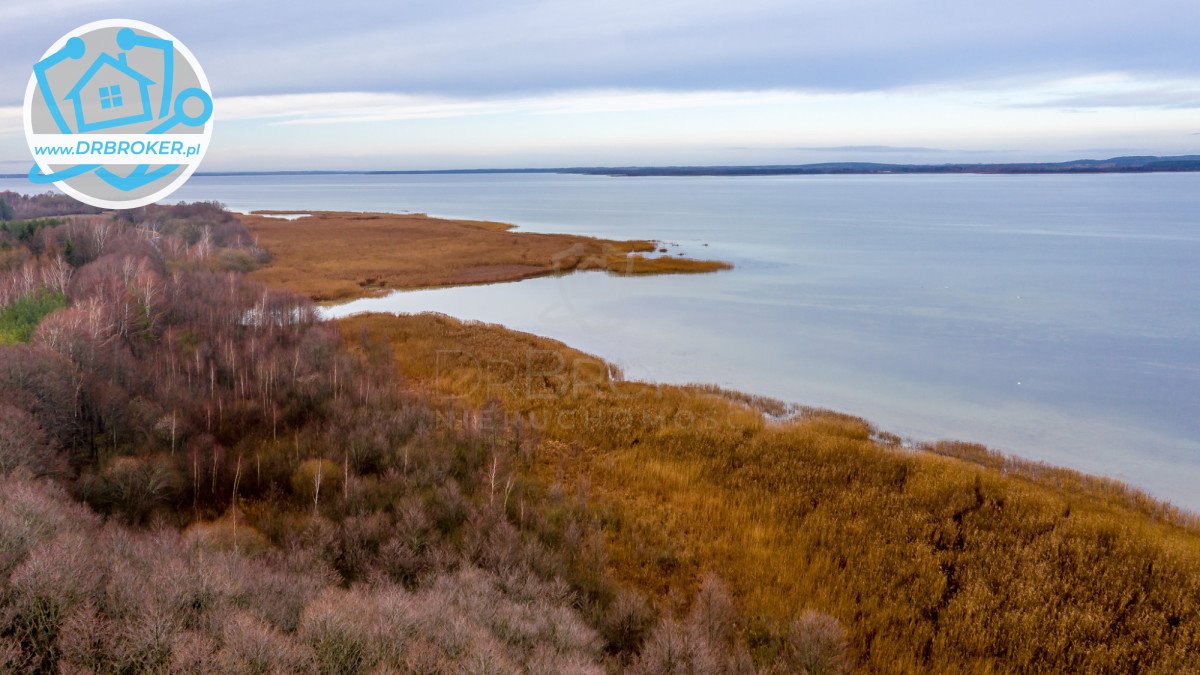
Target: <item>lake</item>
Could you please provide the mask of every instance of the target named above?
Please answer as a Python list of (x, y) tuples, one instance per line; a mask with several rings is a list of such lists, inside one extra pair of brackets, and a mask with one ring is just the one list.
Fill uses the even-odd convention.
[[(706, 382), (863, 416), (887, 431), (918, 440), (946, 437), (978, 441), (1009, 453), (1122, 479), (1191, 509), (1200, 507), (1200, 174), (985, 176), (605, 177), (543, 174), (471, 174), (467, 175), (194, 177), (173, 199), (217, 199), (236, 209), (417, 211), (434, 215), (508, 221), (524, 230), (663, 240), (687, 255), (729, 260), (736, 269), (712, 275), (626, 278), (592, 272), (485, 286), (407, 292), (353, 302), (329, 311), (335, 316), (361, 311), (437, 311), (549, 336), (619, 364), (629, 377), (670, 383)], [(3, 180), (0, 189), (29, 190), (23, 181)]]

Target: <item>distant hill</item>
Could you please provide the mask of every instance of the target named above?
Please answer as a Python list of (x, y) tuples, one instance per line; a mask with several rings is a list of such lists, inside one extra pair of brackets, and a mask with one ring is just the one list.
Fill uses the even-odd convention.
[(637, 166), (615, 167), (501, 168), (468, 169), (372, 171), (304, 171), (201, 173), (197, 175), (290, 175), (345, 174), (386, 175), (422, 174), (539, 173), (577, 174), (619, 176), (717, 176), (855, 174), (884, 174), (891, 173), (924, 174), (975, 173), (989, 174), (1108, 173), (1200, 171), (1200, 155), (1175, 156), (1127, 156), (1104, 159), (1083, 159), (1053, 163), (958, 163), (936, 164), (897, 164), (862, 162), (835, 162), (792, 165), (706, 166), (677, 166), (655, 167)]
[[(955, 174), (959, 173), (992, 174), (1132, 173), (1200, 171), (1200, 155), (1174, 156), (1126, 156), (1103, 159), (1081, 159), (1062, 162), (906, 164), (859, 162), (834, 162), (791, 165), (687, 166), (646, 167), (642, 166), (610, 167), (502, 168), (465, 169), (349, 171), (338, 170), (264, 171), (198, 172), (198, 176), (347, 175), (471, 174), (502, 173), (545, 173), (623, 176), (723, 176), (862, 174)], [(0, 178), (22, 178), (26, 174), (0, 174)]]
[(1200, 155), (1166, 156), (1129, 156), (1104, 159), (1083, 159), (1052, 163), (957, 163), (935, 164), (896, 164), (861, 162), (838, 162), (790, 165), (667, 167), (620, 167), (563, 169), (563, 173), (573, 173), (623, 176), (804, 175), (835, 174), (942, 174), (965, 173), (994, 174), (1122, 173), (1151, 172), (1200, 171)]

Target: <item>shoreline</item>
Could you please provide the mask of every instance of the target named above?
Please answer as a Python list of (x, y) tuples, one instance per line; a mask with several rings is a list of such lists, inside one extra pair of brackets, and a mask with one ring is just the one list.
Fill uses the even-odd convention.
[[(269, 209), (238, 216), (257, 236), (267, 231), (277, 237), (264, 242), (275, 257), (274, 261), (250, 276), (266, 283), (284, 286), (313, 298), (321, 306), (326, 309), (364, 299), (384, 297), (392, 293), (512, 283), (547, 276), (597, 270), (615, 273), (612, 269), (596, 263), (582, 264), (588, 253), (570, 249), (579, 245), (624, 247), (619, 250), (628, 257), (631, 251), (658, 248), (658, 243), (647, 240), (615, 241), (575, 235), (561, 235), (512, 231), (517, 226), (499, 222), (431, 217), (424, 214), (392, 214), (369, 212), (337, 212), (314, 210), (293, 210)], [(374, 287), (359, 285), (355, 289), (326, 297), (304, 289), (314, 287), (311, 278), (298, 284), (294, 278), (284, 277), (282, 281), (273, 281), (272, 267), (279, 264), (279, 259), (291, 254), (287, 249), (282, 257), (277, 248), (280, 233), (305, 225), (304, 236), (312, 236), (317, 228), (325, 228), (317, 244), (323, 254), (333, 240), (341, 240), (353, 234), (341, 231), (338, 236), (330, 236), (338, 226), (354, 221), (366, 222), (384, 228), (395, 226), (411, 228), (406, 234), (419, 245), (438, 245), (442, 240), (429, 237), (442, 227), (455, 227), (453, 236), (505, 233), (511, 238), (501, 246), (512, 246), (512, 239), (537, 239), (539, 244), (552, 240), (557, 247), (567, 242), (571, 264), (564, 267), (530, 265), (523, 268), (506, 267), (488, 263), (488, 256), (497, 253), (508, 254), (493, 241), (487, 243), (491, 246), (470, 251), (468, 257), (450, 261), (457, 268), (481, 272), (481, 279), (463, 275), (436, 283), (424, 283), (420, 274), (394, 277), (395, 281)], [(1003, 453), (1007, 461), (1028, 464), (1074, 473), (1080, 476), (1116, 483), (1146, 499), (1155, 501), (1194, 516), (1199, 512), (1102, 472), (1075, 469), (1042, 460), (1026, 459), (1019, 453)], [(947, 440), (947, 435), (905, 435), (902, 439), (915, 448)], [(714, 270), (701, 267), (714, 261), (682, 260), (699, 266), (685, 271), (694, 273), (726, 269), (721, 262)], [(689, 385), (651, 380), (642, 381), (651, 386), (679, 387)], [(405, 252), (410, 257), (423, 258), (428, 250), (412, 249)], [(739, 386), (739, 395), (763, 399), (772, 398), (751, 393)], [(524, 331), (495, 324), (504, 330), (520, 334)], [(303, 261), (285, 261), (285, 265), (305, 266)], [(649, 270), (632, 274), (675, 273)], [(879, 429), (879, 433), (901, 439), (885, 429)], [(303, 215), (296, 219), (281, 219), (285, 215)], [(557, 341), (556, 338), (529, 333), (543, 339)], [(368, 246), (370, 242), (358, 241), (359, 246)], [(333, 320), (342, 321), (354, 318), (349, 316)], [(410, 231), (413, 224), (417, 225), (416, 231)], [(544, 246), (535, 251), (548, 251)]]
[[(550, 350), (561, 350), (567, 354), (568, 371), (580, 363), (584, 369), (596, 366), (615, 382), (662, 391), (681, 391), (715, 396), (757, 411), (766, 425), (787, 425), (812, 415), (828, 415), (861, 423), (869, 431), (868, 440), (881, 447), (917, 456), (935, 455), (993, 471), (1069, 496), (1110, 499), (1184, 528), (1200, 529), (1200, 511), (1174, 502), (1127, 481), (1099, 472), (1090, 472), (997, 449), (992, 446), (964, 438), (933, 434), (898, 434), (876, 423), (870, 416), (809, 403), (786, 400), (746, 389), (699, 381), (676, 382), (640, 377), (627, 378), (621, 366), (600, 355), (585, 351), (561, 339), (489, 321), (462, 318), (435, 310), (397, 313), (367, 309), (340, 316), (321, 316), (341, 326), (348, 340), (357, 335), (352, 329), (375, 323), (380, 331), (395, 328), (408, 339), (412, 335), (411, 325), (431, 321), (454, 324), (463, 336), (488, 335), (495, 339), (513, 339), (534, 345), (525, 357), (539, 352), (543, 346)], [(523, 358), (499, 358), (486, 354), (472, 354), (481, 370), (471, 376), (490, 387), (490, 368), (519, 371), (528, 360)], [(446, 393), (434, 381), (418, 379), (454, 401), (470, 401), (481, 406), (498, 397), (474, 398), (475, 391)], [(547, 418), (569, 433), (575, 423), (564, 423), (551, 412)], [(456, 342), (445, 353), (470, 353)], [(523, 421), (541, 429), (535, 416)], [(594, 387), (596, 382), (584, 381), (583, 388)]]

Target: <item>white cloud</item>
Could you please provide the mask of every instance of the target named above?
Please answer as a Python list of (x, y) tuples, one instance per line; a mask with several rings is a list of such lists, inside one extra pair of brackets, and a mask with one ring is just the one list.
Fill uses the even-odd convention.
[(17, 106), (0, 107), (0, 135), (23, 133), (23, 115), (22, 108)]
[(1020, 99), (1009, 103), (1014, 106), (1060, 108), (1064, 109), (1141, 108), (1200, 109), (1200, 80), (1176, 78), (1170, 79), (1149, 79), (1122, 72), (1115, 72), (1051, 81), (1032, 88)]
[(323, 94), (296, 94), (223, 98), (216, 101), (218, 120), (267, 119), (279, 124), (302, 125), (354, 124), (421, 119), (432, 119), (520, 113), (539, 115), (639, 112), (643, 111), (798, 103), (831, 96), (790, 91), (697, 91), (687, 92), (653, 91), (587, 90), (521, 97), (471, 98), (351, 92)]
[[(1194, 111), (1141, 95), (1149, 91), (1198, 91), (1200, 82), (1141, 78), (1123, 73), (1103, 73), (1079, 78), (1044, 80), (1011, 78), (853, 93), (771, 89), (674, 91), (619, 89), (583, 89), (517, 96), (456, 96), (355, 92), (219, 97), (216, 102), (217, 135), (207, 165), (213, 168), (465, 168), (483, 166), (553, 166), (587, 164), (649, 164), (794, 163), (883, 157), (908, 161), (933, 161), (926, 148), (947, 148), (937, 161), (978, 160), (978, 151), (1009, 160), (1067, 159), (1105, 154), (1079, 148), (1140, 148), (1128, 154), (1180, 154), (1195, 151)], [(0, 108), (0, 160), (25, 156), (19, 107)], [(1082, 100), (1104, 105), (1081, 109)]]

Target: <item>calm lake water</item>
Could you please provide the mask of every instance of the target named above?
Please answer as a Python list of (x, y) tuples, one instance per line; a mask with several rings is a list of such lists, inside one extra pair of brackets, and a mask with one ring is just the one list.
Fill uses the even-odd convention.
[[(948, 437), (979, 441), (1013, 454), (1116, 477), (1200, 511), (1200, 174), (1053, 176), (854, 176), (633, 178), (492, 174), (488, 175), (197, 177), (175, 195), (180, 199), (217, 199), (236, 209), (308, 209), (406, 211), (513, 222), (525, 230), (657, 239), (678, 244), (670, 250), (733, 261), (735, 270), (711, 275), (622, 278), (595, 272), (488, 286), (409, 292), (349, 303), (329, 312), (336, 316), (361, 311), (437, 311), (549, 336), (618, 363), (630, 377), (665, 382), (706, 382), (861, 415), (882, 428), (917, 440)], [(18, 181), (0, 181), (0, 188), (24, 189)]]

